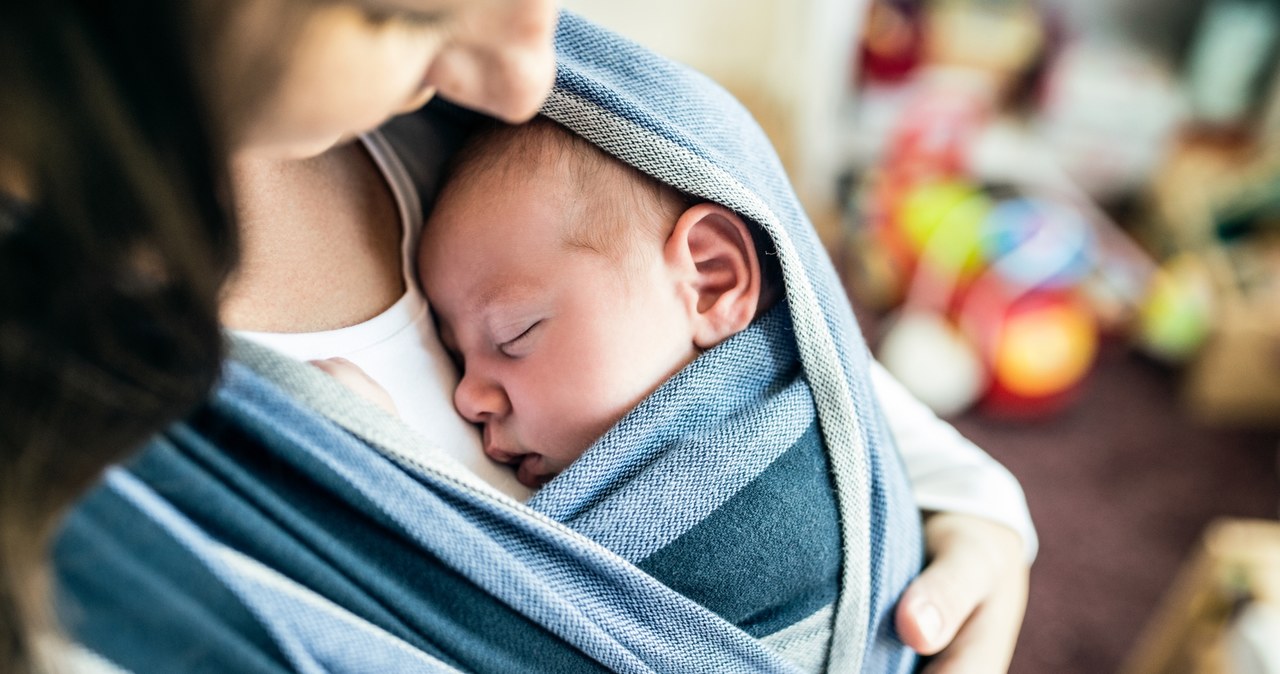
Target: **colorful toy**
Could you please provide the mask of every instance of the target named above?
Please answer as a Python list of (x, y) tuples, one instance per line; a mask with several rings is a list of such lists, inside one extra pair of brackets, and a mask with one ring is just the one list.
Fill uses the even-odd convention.
[(1208, 272), (1197, 258), (1186, 254), (1173, 258), (1161, 267), (1152, 278), (1147, 296), (1140, 309), (1137, 339), (1143, 349), (1154, 356), (1174, 363), (1185, 361), (1197, 352), (1210, 333), (1213, 313), (1213, 291)]
[(983, 267), (982, 246), (984, 223), (992, 209), (991, 200), (981, 191), (972, 185), (957, 181), (925, 183), (908, 192), (902, 199), (896, 220), (905, 238), (921, 264), (933, 266), (940, 274), (954, 275), (960, 283), (970, 278)]
[(983, 409), (1006, 416), (1038, 416), (1056, 411), (1069, 402), (1096, 358), (1099, 331), (1093, 314), (1076, 289), (1095, 264), (1095, 243), (1089, 220), (1067, 205), (1046, 199), (1019, 197), (996, 202), (962, 182), (924, 184), (903, 199), (896, 221), (918, 257), (904, 308), (883, 339), (879, 355), (886, 367), (937, 414), (957, 414), (981, 398)]
[(992, 113), (992, 92), (972, 80), (941, 78), (918, 93), (897, 124), (875, 184), (869, 189), (875, 234), (887, 263), (877, 268), (904, 274), (892, 294), (906, 297), (899, 316), (890, 323), (878, 354), (886, 366), (918, 397), (940, 414), (956, 414), (983, 397), (985, 406), (1032, 414), (1057, 409), (1086, 375), (1097, 351), (1098, 324), (1076, 291), (1100, 263), (1092, 213), (1068, 199), (1044, 192), (1000, 198), (964, 178), (971, 144)]

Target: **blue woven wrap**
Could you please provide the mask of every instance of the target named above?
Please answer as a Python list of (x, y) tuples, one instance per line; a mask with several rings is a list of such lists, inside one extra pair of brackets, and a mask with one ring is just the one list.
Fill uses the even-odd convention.
[(799, 366), (788, 312), (781, 306), (743, 332), (707, 352), (657, 390), (531, 500), (529, 506), (585, 534), (755, 637), (770, 636), (812, 617), (810, 652), (824, 654), (830, 634), (830, 609), (838, 593), (841, 556), (839, 518), (813, 401)]
[(920, 564), (919, 516), (869, 384), (868, 357), (841, 285), (766, 138), (739, 104), (708, 80), (566, 13), (557, 28), (557, 84), (542, 112), (617, 157), (676, 188), (734, 209), (769, 233), (782, 263), (786, 301), (745, 331), (706, 353), (647, 399), (525, 506), (473, 480), (411, 433), (318, 371), (247, 343), (237, 343), (219, 388), (200, 412), (159, 436), (128, 465), (115, 468), (68, 517), (55, 549), (60, 615), (75, 638), (124, 668), (140, 672), (526, 672), (906, 672), (915, 660), (891, 633), (893, 604)]

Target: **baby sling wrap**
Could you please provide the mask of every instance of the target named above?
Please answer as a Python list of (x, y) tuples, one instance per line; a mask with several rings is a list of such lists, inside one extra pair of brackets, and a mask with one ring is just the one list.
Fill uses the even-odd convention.
[[(201, 410), (157, 437), (127, 465), (110, 469), (101, 484), (69, 515), (54, 550), (61, 616), (71, 635), (120, 666), (139, 672), (217, 671), (258, 672), (582, 672), (896, 672), (909, 670), (914, 659), (891, 634), (893, 602), (920, 564), (920, 527), (905, 476), (871, 391), (867, 355), (841, 285), (766, 138), (742, 107), (710, 81), (565, 12), (556, 31), (557, 78), (543, 113), (622, 160), (688, 193), (725, 205), (761, 225), (772, 238), (784, 272), (786, 305), (700, 359), (659, 390), (526, 507), (475, 481), (449, 460), (416, 450), (429, 443), (315, 369), (237, 340), (219, 386)], [(737, 499), (797, 444), (824, 448), (839, 536), (838, 591), (761, 618), (744, 630), (641, 571), (693, 529), (711, 535), (742, 520), (724, 515), (728, 503), (740, 514), (788, 505), (785, 499)], [(707, 362), (711, 358), (745, 358), (735, 367), (759, 374), (750, 385), (718, 385)], [(720, 423), (657, 423), (701, 407)], [(671, 441), (623, 452), (649, 432), (672, 432)], [(791, 565), (786, 550), (760, 550), (759, 557)], [(761, 350), (761, 341), (792, 347)]]

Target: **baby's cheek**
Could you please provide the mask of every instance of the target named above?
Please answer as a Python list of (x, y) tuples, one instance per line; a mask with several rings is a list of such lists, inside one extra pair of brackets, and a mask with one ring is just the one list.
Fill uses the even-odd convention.
[(590, 343), (577, 345), (573, 348), (556, 349), (555, 357), (542, 362), (536, 379), (537, 391), (531, 390), (530, 404), (536, 405), (537, 416), (548, 441), (541, 444), (549, 458), (566, 466), (581, 455), (643, 398), (647, 391), (636, 381), (634, 368), (628, 365), (627, 360), (636, 358), (634, 351), (629, 354), (612, 336), (594, 334), (588, 327), (579, 331), (579, 335), (593, 337)]
[(551, 425), (546, 431), (555, 438), (546, 445), (546, 458), (557, 466), (557, 470), (562, 470), (579, 457), (619, 420), (626, 409), (620, 411), (611, 405), (603, 405), (600, 397), (582, 396), (572, 401), (567, 400), (559, 413), (548, 414), (545, 418)]
[(570, 453), (565, 453), (557, 456), (543, 455), (543, 467), (550, 476), (557, 475), (565, 470), (585, 452), (585, 447), (582, 450)]

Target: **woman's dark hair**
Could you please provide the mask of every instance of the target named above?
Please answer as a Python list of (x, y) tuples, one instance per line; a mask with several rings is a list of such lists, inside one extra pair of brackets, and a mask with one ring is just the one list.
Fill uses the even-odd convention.
[(51, 631), (46, 555), (59, 516), (98, 478), (104, 467), (138, 447), (147, 437), (197, 406), (216, 379), (223, 350), (217, 317), (218, 290), (235, 262), (236, 240), (225, 202), (228, 103), (214, 98), (213, 64), (236, 2), (228, 0), (39, 0), (0, 3), (0, 190), (10, 190), (0, 200), (0, 672), (43, 670), (33, 638)]

